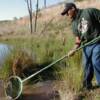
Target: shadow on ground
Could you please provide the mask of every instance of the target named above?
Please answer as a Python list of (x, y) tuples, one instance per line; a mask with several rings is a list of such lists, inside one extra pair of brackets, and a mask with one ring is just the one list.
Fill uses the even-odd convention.
[(60, 95), (58, 91), (54, 89), (52, 84), (50, 83), (43, 83), (45, 84), (41, 83), (43, 84), (39, 86), (40, 85), (36, 85), (39, 87), (34, 88), (31, 86), (27, 86), (25, 87), (23, 92), (21, 96), (19, 96), (21, 97), (16, 100), (61, 100), (60, 97)]

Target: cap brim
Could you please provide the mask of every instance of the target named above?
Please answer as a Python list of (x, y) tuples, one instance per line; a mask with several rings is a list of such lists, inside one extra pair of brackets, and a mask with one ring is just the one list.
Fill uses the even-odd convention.
[(68, 11), (68, 9), (66, 7), (61, 14), (63, 17)]

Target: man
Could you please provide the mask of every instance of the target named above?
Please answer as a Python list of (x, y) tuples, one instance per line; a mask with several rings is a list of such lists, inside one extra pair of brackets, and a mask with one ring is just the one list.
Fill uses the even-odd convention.
[[(82, 9), (78, 9), (74, 3), (66, 3), (65, 6), (65, 8), (61, 14), (61, 15), (65, 15), (69, 17), (71, 20), (72, 18), (72, 26), (73, 34), (75, 35), (76, 39), (75, 45), (73, 49), (67, 54), (70, 55), (71, 55), (75, 53), (75, 49), (79, 47), (81, 43), (85, 41), (85, 43), (90, 41), (97, 37), (98, 35), (99, 37), (100, 31), (100, 10), (93, 8)], [(83, 48), (84, 67), (84, 73), (83, 88), (85, 88), (89, 90), (92, 89), (92, 84), (93, 74), (95, 74), (98, 85), (99, 87), (100, 85), (100, 41), (98, 41), (96, 42), (91, 44)]]

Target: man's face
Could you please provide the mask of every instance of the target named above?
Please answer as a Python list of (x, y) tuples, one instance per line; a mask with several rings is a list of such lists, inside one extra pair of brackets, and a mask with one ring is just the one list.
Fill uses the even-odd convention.
[(76, 13), (76, 12), (75, 8), (71, 7), (73, 8), (69, 9), (66, 15), (67, 16), (71, 19), (73, 19), (75, 17)]

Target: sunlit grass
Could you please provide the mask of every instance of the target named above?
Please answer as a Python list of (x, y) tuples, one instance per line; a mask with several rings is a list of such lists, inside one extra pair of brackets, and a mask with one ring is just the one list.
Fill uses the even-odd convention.
[[(32, 51), (30, 52), (36, 55), (36, 57), (37, 63), (41, 64), (47, 62), (52, 62), (58, 59), (64, 55), (67, 54), (67, 53), (71, 48), (73, 44), (74, 39), (73, 36), (69, 35), (68, 34), (63, 36), (63, 34), (64, 34), (66, 33), (62, 33), (60, 37), (58, 34), (52, 34), (52, 37), (51, 35), (43, 38), (44, 37), (35, 37), (35, 38), (33, 37), (21, 39), (11, 39), (7, 41), (5, 41), (3, 42), (11, 45), (15, 47), (16, 48), (24, 49), (28, 50)], [(65, 79), (73, 84), (72, 87), (74, 87), (76, 81), (77, 87), (79, 81), (77, 81), (81, 78), (78, 77), (80, 73), (77, 73), (77, 71), (79, 72), (78, 70), (82, 68), (79, 68), (80, 64), (79, 66), (80, 61), (78, 60), (82, 59), (78, 57), (81, 57), (77, 54), (76, 53), (75, 57), (72, 57), (68, 59), (70, 60), (65, 59), (57, 64), (59, 67), (59, 71), (57, 70), (56, 74), (59, 73), (57, 72), (62, 73), (63, 79), (65, 78)], [(63, 43), (63, 38), (67, 39), (66, 40), (65, 43)], [(70, 63), (69, 65), (71, 66), (66, 66), (65, 63), (67, 64)], [(66, 75), (63, 76), (63, 74), (64, 74)], [(75, 77), (76, 75), (76, 79)], [(65, 36), (67, 37), (64, 37)], [(16, 53), (15, 54), (16, 56)], [(6, 64), (7, 66), (7, 63)]]
[[(48, 64), (44, 64), (47, 63), (49, 64), (55, 61), (63, 56), (68, 53), (69, 50), (73, 47), (74, 43), (74, 37), (69, 29), (70, 28), (66, 28), (66, 24), (65, 21), (57, 25), (57, 21), (55, 24), (53, 23), (50, 25), (45, 33), (41, 35), (37, 34), (37, 36), (33, 34), (33, 35), (26, 36), (22, 38), (21, 37), (17, 37), (3, 40), (1, 38), (1, 43), (5, 43), (10, 45), (14, 47), (15, 49), (7, 59), (5, 62), (3, 69), (0, 72), (0, 77), (5, 79), (5, 78), (9, 77), (12, 73), (12, 69), (13, 61), (17, 56), (19, 53), (17, 52), (24, 51), (28, 51), (31, 56), (32, 54), (35, 56), (35, 60), (38, 65), (43, 65), (41, 66), (46, 67), (44, 66)], [(48, 76), (47, 79), (51, 79), (49, 78), (51, 77), (45, 74), (48, 74), (48, 72), (54, 75), (52, 76), (57, 78), (55, 79), (63, 82), (64, 80), (66, 84), (66, 85), (62, 83), (63, 84), (63, 88), (65, 87), (69, 90), (73, 92), (78, 92), (81, 86), (82, 74), (81, 66), (82, 68), (81, 59), (81, 51), (77, 53), (72, 57), (68, 58), (66, 58), (55, 65), (51, 67), (51, 69), (46, 70), (44, 75), (44, 72), (43, 75)], [(42, 75), (41, 73), (37, 78), (43, 81), (43, 80), (41, 76)], [(64, 94), (63, 93), (63, 89), (60, 89), (60, 93)], [(22, 54), (22, 59), (25, 60), (25, 56), (23, 55)], [(58, 86), (58, 90), (59, 88), (61, 86)]]

